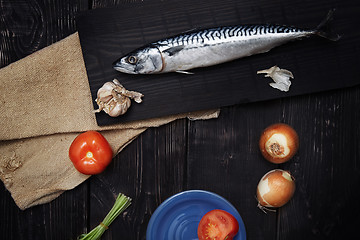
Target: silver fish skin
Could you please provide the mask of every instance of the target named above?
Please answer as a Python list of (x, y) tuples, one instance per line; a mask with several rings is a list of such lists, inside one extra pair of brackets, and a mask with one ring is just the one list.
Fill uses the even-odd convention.
[(329, 13), (326, 19), (314, 30), (306, 30), (294, 27), (275, 25), (254, 25), (232, 26), (220, 27), (188, 32), (154, 42), (138, 49), (122, 57), (113, 63), (114, 69), (121, 72), (131, 74), (151, 74), (172, 72), (189, 73), (187, 70), (219, 64), (255, 54), (267, 52), (273, 48), (291, 41), (314, 35), (317, 35), (335, 40), (339, 38), (331, 36), (320, 29), (326, 25), (332, 14)]

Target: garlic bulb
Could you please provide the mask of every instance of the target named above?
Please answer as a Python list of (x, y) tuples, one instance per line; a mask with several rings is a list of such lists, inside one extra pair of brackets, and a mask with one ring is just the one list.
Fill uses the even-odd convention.
[(97, 93), (97, 97), (95, 100), (99, 107), (98, 109), (93, 112), (99, 112), (103, 110), (105, 112), (112, 117), (116, 117), (125, 114), (128, 109), (131, 105), (131, 100), (129, 99), (134, 99), (134, 102), (141, 103), (142, 101), (143, 94), (133, 91), (129, 91), (124, 88), (116, 78), (111, 82), (107, 82), (99, 89)]
[(269, 83), (270, 86), (276, 89), (287, 92), (289, 90), (291, 83), (290, 78), (294, 78), (293, 74), (289, 71), (285, 69), (280, 69), (279, 67), (275, 66), (272, 67), (268, 69), (257, 71), (257, 74), (266, 74), (265, 77), (271, 77), (274, 81), (274, 83)]

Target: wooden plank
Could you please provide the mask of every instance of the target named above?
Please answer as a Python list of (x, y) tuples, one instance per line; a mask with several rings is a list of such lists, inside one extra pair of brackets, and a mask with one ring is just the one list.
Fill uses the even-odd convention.
[[(131, 144), (120, 154), (103, 174), (95, 176), (75, 189), (65, 193), (51, 203), (21, 211), (15, 205), (10, 195), (1, 183), (0, 190), (0, 234), (2, 239), (71, 239), (97, 225), (112, 205), (116, 194), (123, 192), (135, 200), (126, 213), (117, 219), (106, 233), (103, 239), (144, 239), (148, 221), (158, 205), (168, 197), (182, 190), (200, 188), (218, 193), (233, 203), (243, 217), (249, 239), (341, 239), (354, 234), (360, 222), (357, 203), (360, 199), (359, 193), (356, 189), (360, 183), (359, 174), (359, 116), (360, 88), (351, 89), (236, 106), (224, 108), (218, 120), (191, 122), (182, 120), (154, 129), (149, 129)], [(75, 3), (80, 5), (69, 7), (67, 2), (53, 5), (40, 1), (13, 2), (1, 1), (2, 10), (0, 14), (1, 30), (0, 44), (1, 48), (0, 66), (4, 66), (73, 32), (73, 12), (69, 8), (87, 9), (87, 2), (83, 1)], [(297, 156), (289, 163), (279, 166), (270, 164), (263, 160), (257, 149), (257, 137), (265, 126), (278, 121), (291, 123), (301, 134), (301, 147)], [(292, 201), (275, 213), (264, 214), (256, 208), (255, 189), (260, 176), (275, 166), (290, 169), (295, 175), (298, 189)], [(282, 2), (280, 10), (276, 4), (266, 10), (262, 6), (262, 1), (240, 3), (249, 16), (254, 13), (253, 20), (260, 16), (264, 19), (276, 19), (280, 22), (301, 24), (301, 16), (307, 16), (308, 9), (314, 9), (310, 17), (315, 23), (318, 19), (316, 11), (336, 5), (343, 6), (342, 2), (330, 1), (322, 7), (313, 1), (303, 2)], [(340, 48), (358, 54), (358, 45), (354, 44), (359, 32), (350, 32), (351, 25), (344, 27), (347, 21), (357, 12), (358, 4), (349, 4), (340, 15), (346, 18), (338, 23), (346, 33), (345, 40), (347, 44)], [(319, 77), (325, 69), (309, 53), (304, 57), (297, 56), (294, 66), (304, 64)], [(352, 61), (347, 54), (337, 59), (327, 59), (337, 66), (337, 78), (345, 71), (355, 72), (357, 64), (348, 64)], [(262, 61), (261, 65), (280, 62), (285, 65), (294, 55), (278, 53)], [(32, 36), (26, 29), (33, 21), (35, 32)], [(96, 1), (103, 6), (112, 1)], [(305, 73), (297, 72), (295, 76), (307, 77)], [(280, 11), (291, 12), (285, 18)], [(44, 23), (39, 22), (39, 15), (44, 18)], [(198, 20), (193, 18), (193, 24)], [(258, 68), (249, 66), (253, 70)]]
[(39, 0), (33, 0), (29, 1), (1, 1), (1, 16), (0, 20), (1, 24), (0, 41), (1, 51), (0, 60), (1, 68), (32, 53), (42, 48), (62, 39), (74, 32), (76, 28), (75, 23), (75, 17), (78, 12), (88, 8), (88, 1), (84, 0), (70, 1), (56, 1), (50, 2)]
[(1, 183), (0, 190), (1, 194), (0, 203), (0, 231), (2, 239), (17, 239), (22, 240), (45, 239), (61, 240), (64, 239), (76, 239), (77, 236), (87, 231), (87, 226), (88, 218), (87, 214), (88, 200), (87, 184), (83, 184), (77, 187), (76, 190), (66, 192), (55, 200), (48, 204), (33, 207), (22, 212), (15, 204), (13, 200), (2, 184)]
[[(192, 29), (228, 25), (259, 23), (274, 23), (294, 25), (311, 28), (317, 26), (337, 1), (316, 2), (317, 7), (307, 11), (306, 5), (300, 8), (290, 3), (274, 3), (270, 1), (263, 1), (256, 3), (252, 1), (244, 1), (240, 4), (235, 0), (217, 1), (199, 1), (183, 0), (182, 7), (178, 7), (178, 2), (167, 1), (163, 2), (147, 2), (139, 4), (122, 4), (120, 8), (100, 9), (82, 14), (77, 22), (86, 66), (95, 109), (98, 106), (95, 102), (97, 90), (107, 81), (118, 78), (125, 87), (142, 92), (145, 96), (143, 104), (134, 104), (126, 114), (117, 118), (110, 117), (104, 113), (96, 114), (98, 124), (103, 125), (162, 116), (182, 112), (214, 108), (248, 102), (259, 101), (351, 86), (359, 84), (355, 68), (351, 63), (357, 59), (356, 48), (360, 34), (350, 29), (356, 29), (355, 22), (345, 17), (348, 13), (340, 10), (336, 17), (336, 29), (347, 36), (336, 43), (319, 38), (306, 39), (288, 44), (277, 48), (268, 53), (255, 56), (212, 67), (193, 70), (194, 75), (176, 74), (177, 73), (154, 75), (135, 75), (119, 73), (112, 68), (112, 62), (129, 52), (151, 42)], [(296, 76), (290, 91), (285, 93), (268, 87), (270, 80), (256, 74), (257, 70), (268, 68), (276, 64), (292, 71)], [(347, 71), (336, 71), (346, 65)], [(273, 7), (284, 8), (284, 11), (275, 10)], [(270, 11), (275, 11), (274, 15), (264, 14)], [(249, 10), (260, 5), (261, 9)]]
[(257, 104), (238, 105), (233, 107), (223, 108), (219, 118), (215, 120), (191, 122), (189, 127), (188, 178), (187, 188), (192, 189), (202, 189), (214, 192), (224, 197), (236, 207), (242, 217), (246, 227), (247, 235), (247, 239), (275, 239), (276, 233), (276, 214), (271, 212), (264, 214), (261, 210), (257, 208), (256, 189), (258, 182), (262, 176), (274, 166), (263, 159), (258, 148), (258, 141), (262, 130), (268, 125), (272, 123), (281, 121), (282, 110), (280, 106), (280, 100), (274, 100), (265, 103)]
[[(290, 102), (284, 102), (283, 107), (285, 111), (285, 119), (291, 119), (292, 124), (297, 127), (300, 139), (300, 147), (299, 154), (291, 161), (282, 166), (290, 170), (295, 177), (297, 189), (293, 201), (280, 210), (279, 221), (279, 239), (327, 239), (352, 238), (356, 232), (357, 227), (360, 223), (360, 207), (354, 203), (360, 201), (360, 195), (357, 187), (360, 182), (359, 166), (360, 162), (359, 154), (360, 132), (358, 125), (360, 118), (360, 87), (338, 91), (333, 91), (327, 94), (312, 95), (295, 99)], [(293, 111), (287, 111), (290, 107)], [(302, 113), (301, 115), (295, 113)]]
[[(32, 53), (57, 41), (76, 31), (75, 22), (75, 16), (77, 12), (88, 8), (88, 1), (83, 0), (73, 1), (44, 1), (40, 0), (22, 1), (1, 1), (0, 22), (1, 29), (0, 34), (0, 67), (3, 67)], [(36, 206), (24, 211), (20, 211), (13, 201), (10, 195), (6, 190), (3, 184), (0, 185), (0, 231), (1, 239), (21, 239), (25, 240), (38, 239), (76, 239), (77, 235), (86, 232), (88, 223), (87, 214), (88, 195), (87, 184), (83, 184), (72, 191), (68, 191), (52, 202), (41, 206)]]
[[(90, 178), (90, 185), (91, 194), (90, 203), (90, 226), (95, 227), (103, 217), (106, 211), (112, 206), (115, 196), (120, 192), (125, 194), (133, 199), (132, 204), (125, 213), (115, 220), (111, 226), (109, 231), (104, 234), (102, 239), (114, 239), (120, 236), (124, 239), (145, 239), (146, 233), (147, 225), (153, 213), (160, 204), (167, 198), (185, 189), (184, 188), (186, 167), (187, 130), (187, 120), (179, 120), (158, 128), (151, 128), (147, 130), (136, 139), (114, 158), (113, 162), (103, 174)], [(115, 3), (103, 1), (93, 1), (93, 8), (111, 6)]]
[[(195, 122), (191, 123), (189, 129), (188, 184), (187, 188), (194, 189), (203, 189), (215, 192), (225, 197), (237, 207), (245, 222), (249, 239), (297, 239), (334, 239), (353, 235), (357, 226), (360, 222), (359, 216), (360, 208), (352, 203), (360, 200), (360, 194), (353, 188), (359, 184), (359, 130), (358, 126), (360, 109), (358, 105), (360, 98), (360, 87), (345, 90), (286, 99), (222, 109), (221, 117), (215, 121)], [(273, 168), (282, 168), (291, 171), (296, 180), (297, 190), (292, 200), (275, 214), (270, 212), (265, 215), (256, 208), (255, 191), (257, 183), (263, 174)], [(257, 143), (259, 135), (262, 129), (275, 122), (284, 122), (290, 124), (298, 131), (300, 138), (300, 149), (298, 154), (290, 161), (284, 164), (278, 165), (267, 163), (259, 153)]]
[[(360, 195), (353, 187), (359, 185), (359, 157), (359, 129), (356, 125), (359, 117), (359, 87), (341, 91), (334, 91), (321, 94), (287, 98), (280, 101), (253, 104), (249, 105), (250, 109), (240, 106), (222, 109), (221, 117), (212, 124), (208, 122), (200, 123), (194, 122), (189, 129), (189, 144), (194, 150), (189, 149), (189, 188), (204, 188), (220, 193), (235, 203), (246, 224), (249, 239), (335, 239), (353, 236), (360, 221), (359, 216), (359, 208), (352, 203), (359, 201)], [(294, 126), (299, 132), (301, 139), (300, 151), (293, 160), (285, 164), (269, 166), (265, 163), (260, 163), (261, 157), (255, 156), (257, 138), (252, 135), (260, 133), (261, 127), (276, 122), (285, 122)], [(298, 189), (292, 201), (279, 210), (275, 216), (271, 213), (264, 215), (259, 214), (255, 209), (252, 197), (249, 192), (255, 195), (254, 190), (262, 172), (266, 173), (267, 168), (279, 168), (289, 169), (294, 174)], [(348, 16), (359, 10), (359, 6), (341, 4), (338, 12), (343, 31), (348, 35), (346, 39), (356, 38), (345, 23)], [(321, 77), (326, 69), (310, 66), (317, 61), (309, 55), (306, 61), (299, 56), (297, 66), (302, 65), (306, 66)], [(310, 2), (301, 7), (307, 8), (306, 14), (314, 15), (310, 12), (318, 10), (318, 2)], [(334, 61), (342, 65), (340, 53)], [(284, 6), (284, 11), (290, 10), (294, 6)], [(279, 57), (276, 61), (287, 61), (286, 58)], [(355, 63), (350, 65), (353, 70), (357, 67)], [(353, 44), (347, 44), (347, 48), (353, 48)], [(247, 129), (248, 134), (239, 134)], [(340, 66), (336, 69), (347, 69)], [(240, 194), (247, 195), (244, 199)], [(234, 172), (240, 172), (237, 177)], [(263, 109), (261, 104), (266, 104)]]
[[(237, 207), (245, 222), (249, 239), (273, 239), (277, 238), (286, 239), (287, 233), (299, 233), (296, 229), (301, 229), (303, 234), (292, 234), (293, 239), (304, 239), (313, 237), (312, 233), (302, 221), (297, 223), (301, 226), (287, 222), (288, 214), (286, 210), (295, 202), (301, 200), (301, 195), (295, 195), (293, 201), (276, 213), (264, 214), (256, 208), (255, 191), (258, 180), (267, 171), (276, 167), (287, 167), (287, 165), (280, 166), (271, 164), (263, 160), (257, 149), (257, 137), (263, 128), (274, 122), (287, 122), (295, 125), (301, 120), (300, 124), (306, 129), (311, 128), (312, 122), (301, 117), (305, 110), (297, 108), (298, 100), (301, 106), (314, 105), (321, 105), (317, 99), (304, 100), (300, 97), (246, 105), (239, 105), (228, 108), (223, 108), (219, 120), (189, 123), (188, 159), (184, 189), (192, 189), (199, 188), (213, 191), (225, 197)], [(126, 213), (138, 217), (137, 221), (140, 226), (135, 227), (136, 223), (131, 224), (136, 234), (127, 233), (129, 226), (120, 226), (122, 234), (124, 232), (129, 239), (145, 239), (145, 225), (151, 215), (151, 210), (165, 199), (154, 201), (154, 195), (151, 200), (140, 194), (137, 196), (142, 196), (142, 201), (137, 201), (141, 206), (135, 206), (136, 210), (128, 209), (137, 213)], [(153, 133), (146, 132), (122, 153), (122, 159), (128, 162), (132, 159), (139, 159), (139, 151), (144, 157), (144, 153), (152, 153), (162, 150), (153, 145), (153, 149), (141, 150), (144, 135)], [(157, 166), (153, 161), (151, 166), (138, 165), (137, 170), (143, 173), (147, 180), (152, 179), (144, 189), (154, 189), (156, 184), (152, 181), (155, 176), (147, 168)], [(126, 178), (126, 183), (120, 183), (121, 187), (118, 191), (124, 191), (128, 185), (130, 192), (132, 188)], [(112, 177), (108, 175), (104, 181), (110, 186), (119, 181), (108, 180)], [(312, 109), (312, 114), (320, 118), (323, 113)], [(286, 56), (278, 59), (285, 64), (291, 56)], [(302, 214), (303, 208), (294, 209), (294, 214)], [(115, 233), (108, 233), (107, 238), (116, 237)], [(94, 186), (94, 192), (103, 191), (98, 187)], [(308, 56), (300, 60), (304, 62), (312, 57)], [(320, 214), (314, 221), (318, 221), (324, 216)], [(134, 151), (128, 156), (123, 156), (129, 151)], [(308, 179), (306, 184), (312, 184), (312, 179)], [(265, 61), (275, 61), (274, 57)], [(103, 181), (95, 178), (95, 183)], [(95, 206), (101, 205), (93, 200)], [(94, 227), (98, 221), (93, 219)], [(129, 177), (135, 174), (127, 172)], [(116, 191), (112, 190), (112, 199)], [(139, 150), (128, 150), (135, 147)], [(160, 185), (159, 189), (167, 186)], [(109, 189), (116, 189), (114, 186)], [(315, 201), (308, 204), (315, 204)], [(153, 129), (149, 131), (157, 131)]]
[[(291, 161), (281, 166), (292, 171), (296, 180), (297, 188), (293, 201), (279, 211), (278, 239), (328, 239), (351, 238), (356, 233), (356, 229), (360, 222), (359, 216), (360, 208), (352, 203), (360, 200), (360, 195), (351, 188), (360, 184), (359, 171), (359, 129), (358, 125), (360, 109), (359, 87), (336, 91), (331, 91), (326, 93), (295, 98), (290, 101), (283, 101), (284, 120), (290, 122), (297, 128), (300, 138), (300, 147), (299, 154)], [(335, 23), (342, 34), (349, 42), (345, 47), (357, 52), (351, 42), (358, 36), (345, 22), (360, 10), (359, 4), (349, 1), (337, 2), (337, 19)], [(342, 65), (342, 58), (348, 58), (339, 54), (332, 60), (338, 64), (337, 72), (345, 71), (346, 66)], [(308, 1), (304, 6), (310, 11), (317, 11), (318, 6), (316, 2)], [(319, 68), (317, 73), (320, 77), (328, 69)], [(349, 65), (353, 72), (358, 65), (356, 61)], [(314, 58), (309, 58), (309, 65), (315, 62)], [(330, 8), (336, 4), (328, 3)]]
[(132, 198), (133, 202), (126, 212), (116, 219), (102, 239), (115, 239), (120, 237), (124, 239), (145, 239), (147, 225), (153, 212), (166, 198), (183, 190), (184, 184), (184, 175), (186, 163), (186, 120), (182, 119), (157, 128), (151, 128), (147, 130), (136, 139), (114, 158), (111, 164), (104, 173), (94, 176), (90, 179), (90, 189), (91, 193), (90, 204), (90, 225), (93, 227), (99, 224), (99, 223), (113, 204), (115, 198), (119, 193), (123, 193)]

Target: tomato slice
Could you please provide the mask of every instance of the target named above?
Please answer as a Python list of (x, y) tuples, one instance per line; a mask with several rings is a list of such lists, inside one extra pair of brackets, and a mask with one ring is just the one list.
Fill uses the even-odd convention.
[(198, 236), (199, 240), (232, 240), (239, 230), (239, 226), (238, 222), (234, 216), (227, 212), (219, 209), (214, 210), (210, 211), (203, 216), (198, 226)]
[(80, 172), (87, 175), (92, 175), (101, 173), (110, 163), (112, 161), (113, 153), (110, 145), (103, 135), (98, 132), (94, 131), (88, 131), (78, 135), (74, 140), (71, 145), (69, 149), (69, 155), (70, 159), (73, 163), (76, 169)]

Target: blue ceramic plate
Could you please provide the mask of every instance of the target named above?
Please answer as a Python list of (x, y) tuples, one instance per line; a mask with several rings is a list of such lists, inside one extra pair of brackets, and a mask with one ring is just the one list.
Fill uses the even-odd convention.
[(146, 239), (149, 240), (197, 240), (197, 227), (203, 215), (214, 209), (222, 209), (232, 214), (237, 220), (239, 224), (239, 232), (234, 238), (234, 240), (245, 240), (246, 236), (245, 227), (240, 215), (232, 204), (222, 197), (214, 193), (200, 190), (192, 190), (179, 193), (165, 200), (155, 211), (150, 220), (147, 228)]

